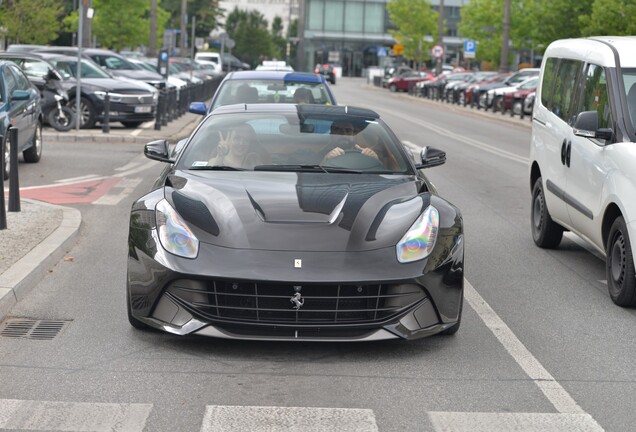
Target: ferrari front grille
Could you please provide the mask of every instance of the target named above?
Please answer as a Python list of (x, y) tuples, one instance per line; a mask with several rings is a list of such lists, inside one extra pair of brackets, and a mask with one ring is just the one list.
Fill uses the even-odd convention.
[(418, 285), (410, 284), (306, 284), (274, 283), (216, 280), (205, 282), (190, 280), (178, 280), (171, 283), (167, 291), (174, 299), (204, 318), (212, 320), (227, 320), (244, 323), (318, 325), (368, 324), (384, 321), (398, 315), (426, 297), (424, 292)]

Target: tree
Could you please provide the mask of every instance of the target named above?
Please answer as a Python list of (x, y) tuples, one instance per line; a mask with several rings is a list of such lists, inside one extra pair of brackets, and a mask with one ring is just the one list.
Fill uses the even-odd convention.
[(437, 28), (438, 12), (433, 10), (429, 0), (391, 0), (387, 5), (387, 10), (394, 25), (397, 26), (397, 30), (390, 30), (391, 34), (404, 45), (404, 54), (406, 58), (413, 59), (420, 65), (426, 57), (430, 44), (424, 40), (425, 36), (433, 34)]
[(225, 29), (227, 33), (235, 42), (235, 46), (233, 52), (244, 61), (254, 65), (258, 64), (263, 57), (272, 57), (272, 37), (268, 29), (268, 22), (261, 13), (255, 10), (250, 11), (240, 10), (237, 7), (227, 16), (226, 21)]
[(64, 12), (63, 2), (59, 0), (5, 0), (0, 11), (0, 21), (5, 28), (7, 37), (12, 40), (18, 43), (33, 44), (47, 44), (56, 39), (62, 28), (62, 24), (60, 19)]
[[(201, 0), (188, 0), (188, 14), (191, 16), (196, 16), (196, 21), (195, 36), (207, 38), (211, 32), (219, 26), (219, 20), (223, 15), (224, 10), (219, 6), (219, 1)], [(161, 7), (169, 13), (170, 17), (167, 24), (170, 28), (180, 28), (181, 16), (181, 0), (161, 0)], [(190, 17), (189, 22), (193, 22)]]
[(287, 39), (283, 35), (283, 27), (282, 18), (278, 16), (275, 16), (272, 22), (271, 30), (272, 38), (272, 54), (274, 58), (281, 59), (285, 57), (287, 43)]
[(633, 20), (636, 15), (636, 0), (593, 0), (590, 14), (580, 17), (579, 23), (582, 27), (582, 35), (632, 35), (636, 34), (636, 22)]
[[(92, 26), (93, 34), (100, 46), (118, 51), (126, 47), (135, 47), (148, 45), (150, 34), (150, 2), (146, 0), (93, 0), (94, 13)], [(161, 8), (157, 8), (157, 40), (160, 42), (169, 14)], [(70, 31), (78, 31), (78, 10), (63, 20)]]
[[(535, 30), (532, 36), (535, 46), (541, 48), (545, 48), (548, 44), (557, 39), (574, 38), (584, 35), (583, 22), (590, 14), (594, 0), (549, 0), (551, 1), (537, 1), (536, 10), (535, 22), (540, 24), (535, 25)], [(579, 17), (579, 19), (564, 19), (564, 17)]]

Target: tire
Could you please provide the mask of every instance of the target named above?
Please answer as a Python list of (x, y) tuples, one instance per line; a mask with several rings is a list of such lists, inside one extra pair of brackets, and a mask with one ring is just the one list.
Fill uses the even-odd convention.
[[(96, 122), (96, 111), (93, 105), (90, 100), (84, 97), (81, 97), (80, 102), (80, 128), (85, 129), (89, 129), (94, 127)], [(72, 110), (76, 116), (76, 101), (72, 99), (69, 103)]]
[(389, 90), (392, 92), (397, 92), (397, 86), (395, 84), (391, 84), (389, 87)]
[(9, 159), (10, 155), (9, 151), (10, 151), (9, 141), (8, 137), (9, 133), (9, 129), (7, 129), (6, 134), (2, 142), (2, 146), (0, 150), (4, 152), (4, 167), (2, 167), (3, 175), (3, 180), (8, 180), (9, 176), (10, 161)]
[(42, 125), (39, 121), (38, 123), (32, 139), (32, 144), (30, 147), (23, 151), (23, 157), (25, 162), (30, 163), (36, 163), (40, 161), (42, 153)]
[(531, 226), (533, 239), (536, 245), (542, 248), (553, 249), (557, 247), (561, 241), (564, 231), (563, 227), (553, 221), (549, 213), (545, 200), (545, 196), (541, 176), (535, 182), (532, 192), (531, 213)]
[(122, 121), (121, 123), (127, 128), (136, 128), (145, 122), (141, 121)]
[(72, 129), (75, 125), (75, 116), (73, 110), (67, 106), (62, 106), (61, 113), (56, 108), (51, 110), (48, 115), (47, 122), (54, 128), (58, 131), (66, 132)]
[(335, 85), (336, 83), (336, 79), (334, 76), (334, 79), (333, 77), (331, 81), (330, 81), (332, 85)]
[(613, 223), (610, 229), (606, 249), (606, 271), (608, 288), (610, 296), (614, 303), (623, 307), (632, 307), (636, 306), (636, 280), (632, 250), (626, 224), (623, 217), (619, 215)]

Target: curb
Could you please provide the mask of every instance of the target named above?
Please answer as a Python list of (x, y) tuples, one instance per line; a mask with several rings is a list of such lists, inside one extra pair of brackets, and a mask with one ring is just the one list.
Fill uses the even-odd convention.
[(25, 297), (31, 290), (48, 272), (49, 268), (53, 267), (73, 245), (77, 237), (81, 223), (81, 214), (79, 210), (72, 208), (59, 206), (38, 201), (38, 205), (49, 206), (62, 210), (63, 216), (59, 227), (53, 231), (50, 235), (4, 272), (0, 276), (0, 320), (2, 320), (16, 303)]

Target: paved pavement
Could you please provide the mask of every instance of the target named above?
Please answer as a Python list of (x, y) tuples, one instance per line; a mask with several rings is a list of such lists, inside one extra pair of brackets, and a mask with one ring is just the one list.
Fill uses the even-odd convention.
[[(41, 201), (21, 198), (20, 203), (20, 212), (7, 212), (7, 228), (0, 231), (0, 322), (9, 314), (12, 307), (27, 295), (32, 288), (55, 266), (74, 245), (81, 225), (81, 215), (78, 209), (49, 204)], [(101, 128), (74, 130), (67, 132), (57, 132), (49, 127), (45, 129), (43, 135), (44, 146), (49, 142), (95, 142), (108, 144), (123, 143), (144, 143), (157, 139), (167, 139), (173, 143), (188, 136), (202, 118), (198, 115), (188, 113), (156, 130), (154, 123), (148, 122), (135, 129), (127, 129), (112, 123), (109, 133), (104, 133)], [(8, 190), (8, 182), (5, 182), (5, 197)]]

